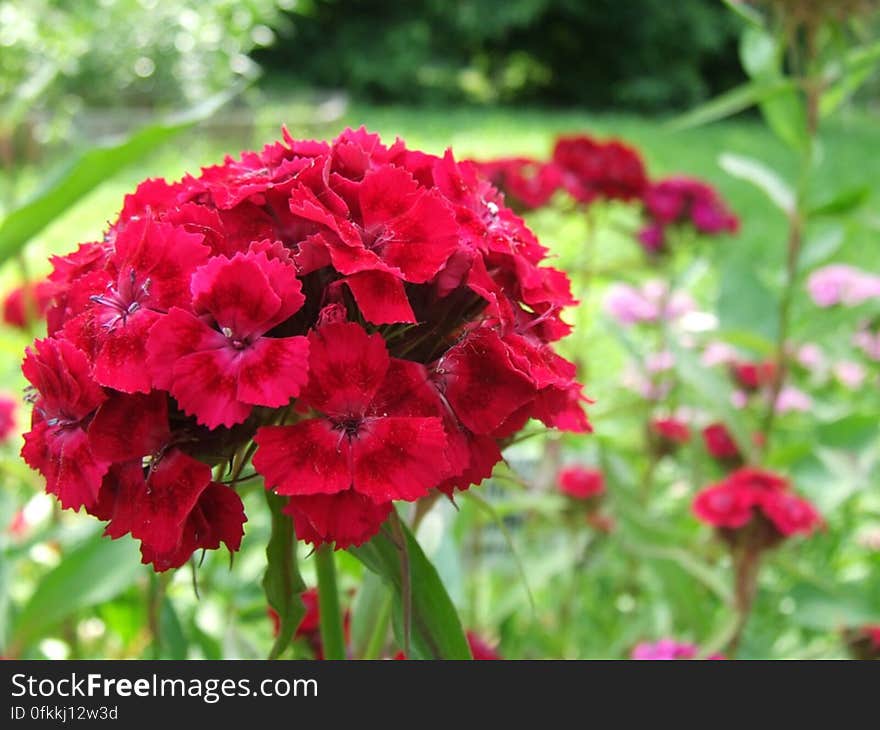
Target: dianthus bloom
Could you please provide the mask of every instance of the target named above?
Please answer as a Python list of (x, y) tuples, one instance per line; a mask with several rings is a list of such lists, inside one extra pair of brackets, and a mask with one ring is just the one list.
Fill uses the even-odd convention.
[(30, 322), (41, 318), (45, 313), (51, 302), (53, 292), (50, 282), (30, 282), (16, 288), (8, 293), (3, 303), (3, 319), (5, 323), (19, 329), (26, 329)]
[(605, 301), (606, 311), (619, 323), (625, 326), (643, 323), (656, 323), (667, 320), (675, 320), (696, 309), (694, 301), (686, 292), (669, 292), (666, 284), (662, 281), (652, 280), (637, 288), (626, 284), (614, 284), (609, 288)]
[(524, 157), (500, 158), (484, 162), (473, 161), (478, 172), (491, 182), (505, 197), (506, 202), (516, 208), (527, 210), (534, 210), (547, 204), (556, 191), (560, 189), (562, 181), (562, 172), (555, 164)]
[(655, 642), (642, 642), (635, 646), (631, 653), (631, 659), (638, 660), (669, 660), (694, 659), (697, 655), (699, 649), (696, 645), (677, 641), (673, 639), (661, 639)]
[(761, 362), (735, 362), (730, 366), (732, 375), (737, 384), (747, 391), (755, 391), (770, 385), (776, 376), (776, 366), (774, 362), (770, 361), (765, 361)]
[(880, 298), (880, 276), (875, 275), (845, 264), (831, 264), (813, 272), (807, 280), (807, 289), (812, 299), (820, 307), (830, 307), (835, 305), (854, 306), (870, 299)]
[(605, 490), (605, 483), (603, 474), (599, 470), (577, 465), (564, 468), (560, 471), (558, 477), (558, 486), (560, 491), (567, 496), (579, 500), (585, 500), (602, 495)]
[(640, 242), (649, 253), (659, 253), (667, 249), (666, 230), (671, 225), (689, 224), (700, 234), (712, 236), (724, 233), (737, 233), (739, 226), (739, 220), (730, 210), (713, 187), (702, 181), (682, 176), (675, 176), (649, 184), (642, 197), (648, 222), (639, 235)]
[(583, 134), (558, 138), (551, 157), (561, 173), (561, 184), (574, 199), (582, 203), (589, 203), (598, 198), (613, 199), (628, 201), (641, 197), (647, 185), (647, 180), (644, 165), (640, 155), (635, 149), (617, 140), (599, 141)]
[(15, 432), (17, 423), (16, 417), (16, 413), (18, 409), (18, 402), (13, 398), (4, 394), (0, 394), (0, 443), (5, 442)]
[(102, 238), (53, 261), (46, 337), (29, 349), (22, 370), (31, 384), (32, 424), (21, 453), (66, 508), (84, 510), (106, 522), (109, 536), (131, 535), (141, 541), (143, 559), (159, 570), (181, 566), (197, 549), (239, 548), (246, 516), (235, 487), (250, 458), (268, 488), (285, 497), (299, 540), (344, 548), (375, 536), (396, 500), (415, 501), (438, 489), (447, 495), (483, 481), (501, 458), (500, 448), (531, 418), (570, 432), (590, 431), (574, 366), (556, 353), (552, 344), (570, 332), (560, 310), (574, 303), (565, 274), (541, 265), (547, 251), (472, 165), (411, 150), (399, 140), (389, 147), (363, 129), (345, 132), (331, 143), (284, 139), (173, 183), (148, 179), (126, 198), (121, 213)]
[(655, 418), (648, 422), (648, 437), (654, 453), (661, 456), (673, 453), (680, 447), (690, 441), (692, 431), (686, 422), (669, 416), (668, 418)]
[(715, 459), (721, 461), (737, 461), (742, 458), (740, 449), (733, 437), (727, 428), (723, 423), (717, 422), (705, 427), (702, 432), (704, 443), (709, 454)]
[[(696, 645), (685, 642), (679, 642), (673, 639), (666, 638), (653, 642), (643, 642), (635, 646), (631, 653), (630, 658), (636, 660), (685, 660), (696, 659), (699, 650)], [(706, 658), (710, 660), (724, 660), (724, 656), (720, 654), (714, 654)]]
[(821, 523), (821, 518), (812, 504), (792, 492), (790, 483), (783, 477), (765, 470), (750, 468), (741, 468), (727, 476), (722, 482), (704, 489), (696, 495), (693, 505), (694, 513), (700, 520), (717, 528), (725, 540), (735, 544), (742, 538), (752, 543), (757, 542), (763, 547), (769, 547), (785, 538), (798, 534), (811, 534)]

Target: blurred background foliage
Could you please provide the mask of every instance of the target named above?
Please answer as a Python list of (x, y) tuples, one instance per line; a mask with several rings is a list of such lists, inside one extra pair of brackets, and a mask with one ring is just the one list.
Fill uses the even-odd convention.
[[(746, 114), (708, 126), (674, 128), (665, 122), (675, 112), (780, 70), (759, 64), (761, 45), (743, 43), (743, 21), (713, 0), (591, 0), (475, 0), (396, 3), (373, 0), (206, 0), (198, 3), (157, 0), (0, 0), (0, 248), (9, 258), (0, 271), (3, 292), (48, 272), (48, 257), (97, 238), (139, 180), (156, 175), (171, 178), (275, 138), (282, 122), (298, 137), (332, 137), (347, 125), (361, 125), (435, 154), (453, 146), (458, 157), (547, 156), (557, 134), (582, 132), (622, 138), (640, 148), (652, 177), (684, 172), (711, 181), (742, 219), (737, 238), (709, 243), (675, 263), (683, 284), (716, 323), (709, 333), (758, 358), (773, 352), (773, 315), (785, 288), (787, 217), (759, 187), (723, 172), (719, 152), (756, 159), (785, 181), (800, 175), (784, 113)], [(653, 347), (650, 337), (624, 333), (603, 312), (604, 292), (613, 281), (637, 284), (653, 274), (639, 258), (633, 210), (611, 203), (586, 215), (558, 204), (528, 215), (529, 223), (571, 276), (582, 305), (571, 313), (578, 333), (566, 343), (566, 354), (582, 364), (598, 432), (587, 439), (539, 435), (512, 448), (495, 477), (457, 505), (440, 504), (422, 523), (418, 538), (439, 571), (468, 628), (477, 630), (510, 657), (622, 657), (639, 641), (665, 635), (708, 644), (726, 627), (730, 560), (689, 511), (694, 492), (720, 474), (697, 443), (658, 464), (649, 500), (638, 489), (648, 458), (641, 440), (650, 405), (622, 385), (621, 372)], [(819, 342), (831, 362), (856, 361), (867, 373), (860, 386), (798, 372), (796, 382), (814, 398), (812, 412), (784, 414), (766, 466), (785, 471), (826, 516), (826, 531), (784, 546), (767, 565), (742, 657), (841, 657), (847, 654), (842, 629), (880, 621), (880, 508), (877, 364), (860, 357), (851, 340), (860, 323), (879, 315), (875, 305), (818, 310), (804, 288), (808, 273), (825, 263), (844, 262), (880, 273), (880, 154), (876, 71), (868, 62), (857, 67), (862, 78), (823, 125), (808, 203), (827, 212), (810, 219), (792, 304), (792, 342)], [(142, 567), (133, 542), (104, 540), (94, 520), (59, 512), (36, 475), (18, 459), (19, 439), (0, 445), (0, 653), (37, 657), (263, 657), (273, 637), (261, 583), (269, 525), (258, 483), (246, 488), (247, 535), (233, 566), (219, 553), (167, 580)], [(617, 526), (605, 535), (577, 521), (554, 487), (557, 467), (576, 462), (602, 468), (608, 484), (607, 509)], [(0, 387), (20, 401), (24, 383), (19, 370), (23, 349), (40, 330), (0, 329)], [(731, 386), (722, 379), (700, 380), (682, 359), (676, 372), (683, 399), (708, 410), (729, 400)], [(870, 60), (878, 56), (876, 18), (854, 22), (826, 62), (831, 70), (855, 43)], [(342, 584), (353, 592), (365, 579), (360, 562), (339, 553)], [(216, 112), (237, 81), (251, 82), (259, 65), (264, 76)], [(314, 585), (312, 560), (302, 560), (306, 583)], [(5, 245), (15, 231), (28, 247)], [(299, 640), (293, 654), (307, 657), (309, 648)], [(26, 408), (21, 407), (18, 430), (26, 429)]]

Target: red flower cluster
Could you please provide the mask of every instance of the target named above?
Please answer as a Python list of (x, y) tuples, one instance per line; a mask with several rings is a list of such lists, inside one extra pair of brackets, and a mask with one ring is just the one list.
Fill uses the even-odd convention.
[(649, 426), (652, 437), (657, 441), (659, 446), (667, 450), (674, 449), (681, 445), (686, 444), (690, 439), (691, 433), (688, 424), (675, 418), (656, 418), (651, 421)]
[(756, 391), (771, 384), (774, 380), (776, 376), (776, 364), (770, 360), (763, 362), (735, 362), (730, 365), (731, 372), (734, 379), (739, 386), (748, 391)]
[(553, 151), (553, 161), (562, 172), (562, 186), (576, 201), (588, 203), (598, 198), (615, 199), (628, 201), (640, 198), (648, 185), (645, 169), (640, 155), (635, 149), (616, 140), (600, 142), (585, 135), (558, 138)]
[[(288, 508), (301, 539), (344, 547), (370, 539), (397, 500), (415, 501), (436, 488), (448, 493), (482, 481), (500, 458), (499, 447), (533, 417), (552, 427), (581, 432), (590, 430), (574, 366), (555, 353), (551, 344), (569, 332), (559, 312), (573, 301), (565, 274), (540, 265), (547, 252), (472, 165), (407, 149), (401, 141), (389, 146), (362, 130), (348, 130), (331, 143), (285, 139), (173, 183), (148, 179), (130, 196), (102, 241), (82, 244), (76, 252), (53, 261), (47, 337), (29, 350), (22, 369), (33, 387), (33, 422), (22, 453), (66, 508), (81, 509), (109, 522), (108, 535), (131, 534), (142, 542), (143, 559), (161, 570), (182, 565), (196, 549), (239, 548), (245, 516), (233, 483), (255, 442), (254, 466), (269, 488), (290, 497)], [(219, 480), (226, 464), (237, 466), (227, 484)]]
[(702, 432), (704, 443), (708, 452), (714, 459), (724, 462), (739, 462), (742, 458), (740, 448), (727, 428), (722, 422), (716, 422), (705, 427)]
[(585, 135), (558, 138), (553, 151), (552, 161), (546, 162), (524, 157), (504, 158), (475, 163), (480, 173), (505, 193), (508, 200), (516, 207), (529, 210), (545, 206), (557, 190), (564, 190), (578, 203), (588, 203), (601, 198), (628, 201), (640, 198), (647, 185), (645, 170), (640, 156), (636, 150), (616, 140), (602, 142)]
[(567, 496), (577, 500), (585, 500), (602, 495), (605, 491), (604, 477), (601, 471), (577, 465), (561, 469), (558, 476), (558, 486), (560, 491)]
[(783, 539), (799, 533), (810, 534), (821, 524), (821, 518), (812, 504), (792, 493), (788, 480), (771, 472), (753, 468), (742, 468), (730, 474), (720, 483), (706, 488), (696, 495), (693, 505), (694, 512), (700, 520), (720, 529), (724, 538), (735, 542), (747, 528), (752, 527), (762, 545), (770, 546)]
[(650, 252), (659, 253), (666, 249), (666, 227), (677, 224), (691, 224), (700, 234), (713, 235), (738, 232), (739, 220), (728, 208), (714, 189), (707, 183), (688, 177), (677, 176), (650, 183), (643, 195), (644, 208), (650, 222), (639, 234), (640, 243)]
[(500, 158), (488, 162), (476, 163), (480, 173), (505, 194), (506, 203), (523, 210), (532, 210), (542, 207), (548, 203), (557, 190), (562, 188), (562, 172), (555, 164), (524, 157)]

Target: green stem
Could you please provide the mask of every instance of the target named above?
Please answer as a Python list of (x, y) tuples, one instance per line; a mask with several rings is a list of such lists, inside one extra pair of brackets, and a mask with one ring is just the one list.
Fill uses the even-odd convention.
[(329, 660), (341, 660), (346, 658), (343, 626), (336, 575), (335, 561), (332, 545), (325, 544), (318, 548), (315, 554), (318, 583), (320, 624), (320, 630), (325, 658)]
[(383, 598), (372, 632), (370, 634), (367, 645), (361, 658), (365, 660), (376, 659), (380, 657), (385, 646), (392, 606), (392, 594), (390, 589)]

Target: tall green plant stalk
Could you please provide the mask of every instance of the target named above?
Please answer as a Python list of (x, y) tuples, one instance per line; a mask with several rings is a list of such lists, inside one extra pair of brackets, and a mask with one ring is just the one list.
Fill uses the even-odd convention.
[(332, 545), (323, 544), (316, 550), (315, 554), (318, 583), (318, 595), (320, 626), (320, 631), (325, 659), (330, 660), (340, 660), (346, 658), (344, 633), (336, 575), (335, 561)]
[[(785, 281), (778, 312), (777, 337), (775, 347), (775, 371), (767, 407), (762, 423), (762, 431), (765, 437), (764, 452), (769, 449), (775, 423), (778, 398), (784, 386), (788, 372), (788, 357), (787, 342), (790, 332), (792, 304), (798, 280), (798, 274), (807, 218), (807, 196), (812, 176), (819, 132), (819, 113), (823, 83), (814, 73), (806, 73), (801, 78), (800, 84), (803, 89), (806, 109), (805, 120), (806, 143), (801, 154), (800, 169), (793, 207), (789, 214), (789, 224), (786, 255)], [(817, 53), (814, 30), (807, 39), (806, 68), (811, 69)]]

